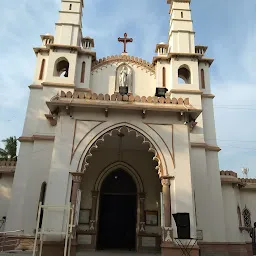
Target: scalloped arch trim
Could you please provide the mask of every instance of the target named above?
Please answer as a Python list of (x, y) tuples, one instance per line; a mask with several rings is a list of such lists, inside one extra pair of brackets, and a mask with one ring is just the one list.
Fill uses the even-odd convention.
[(150, 72), (154, 74), (155, 74), (155, 67), (150, 63), (140, 58), (132, 56), (120, 55), (117, 55), (113, 56), (108, 56), (105, 58), (97, 60), (92, 63), (92, 67), (91, 70), (92, 72), (101, 67), (108, 64), (115, 62), (127, 62), (135, 64), (146, 69)]
[(93, 150), (95, 150), (99, 148), (99, 144), (103, 142), (104, 142), (106, 136), (112, 136), (114, 131), (116, 131), (121, 134), (121, 130), (125, 128), (129, 135), (129, 133), (134, 133), (136, 138), (141, 138), (143, 139), (142, 144), (144, 144), (148, 145), (148, 152), (150, 152), (154, 154), (154, 157), (153, 155), (152, 160), (157, 162), (157, 166), (155, 168), (158, 172), (159, 177), (163, 176), (162, 175), (162, 166), (161, 161), (158, 155), (157, 151), (150, 141), (143, 135), (141, 133), (134, 129), (126, 126), (119, 126), (121, 127), (117, 127), (107, 132), (98, 138), (90, 148), (87, 153), (84, 159), (81, 172), (86, 172), (86, 171), (89, 166), (89, 160), (93, 155)]

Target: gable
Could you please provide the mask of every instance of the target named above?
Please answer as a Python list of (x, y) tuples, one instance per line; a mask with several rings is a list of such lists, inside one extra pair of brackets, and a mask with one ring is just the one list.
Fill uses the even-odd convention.
[(141, 59), (135, 57), (120, 55), (122, 56), (114, 56), (105, 58), (100, 60), (93, 63), (91, 73), (91, 82), (90, 87), (93, 92), (98, 94), (101, 93), (106, 94), (106, 93), (110, 94), (110, 95), (119, 90), (119, 86), (120, 70), (124, 67), (130, 74), (129, 89), (129, 93), (136, 95), (154, 96), (155, 94), (156, 86), (155, 69), (153, 65)]

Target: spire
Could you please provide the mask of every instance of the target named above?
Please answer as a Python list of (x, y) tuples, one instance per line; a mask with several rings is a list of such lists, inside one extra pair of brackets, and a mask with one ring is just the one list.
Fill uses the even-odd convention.
[(83, 0), (62, 0), (61, 5), (61, 9), (59, 12), (59, 18), (57, 23), (56, 24), (55, 40), (54, 44), (66, 45), (79, 46), (81, 41), (82, 35), (82, 18), (83, 12), (82, 14), (83, 6)]
[(170, 20), (169, 41), (169, 51), (179, 53), (195, 53), (194, 33), (190, 7), (190, 0), (167, 0), (167, 3), (170, 4), (170, 14), (171, 18)]

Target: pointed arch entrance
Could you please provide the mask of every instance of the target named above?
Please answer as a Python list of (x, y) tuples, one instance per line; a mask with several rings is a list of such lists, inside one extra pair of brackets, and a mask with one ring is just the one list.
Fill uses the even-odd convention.
[(135, 250), (136, 246), (136, 223), (137, 201), (137, 186), (132, 176), (127, 172), (124, 169), (118, 168), (107, 175), (103, 181), (100, 189), (99, 206), (99, 222), (97, 248), (99, 249), (116, 249)]

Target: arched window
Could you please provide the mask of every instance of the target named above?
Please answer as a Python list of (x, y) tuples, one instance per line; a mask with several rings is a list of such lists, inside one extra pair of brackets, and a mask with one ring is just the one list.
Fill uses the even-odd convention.
[(241, 211), (239, 206), (237, 206), (237, 214), (239, 223), (239, 227), (242, 227), (242, 220), (241, 215)]
[(166, 69), (164, 66), (162, 70), (162, 75), (163, 87), (166, 88)]
[(183, 12), (181, 12), (181, 18), (183, 18)]
[(251, 228), (251, 214), (250, 212), (246, 207), (243, 211), (243, 215), (244, 225), (246, 227)]
[(72, 10), (72, 4), (70, 4), (69, 9), (70, 10)]
[(85, 77), (85, 62), (82, 63), (81, 76), (81, 80), (80, 78), (81, 83), (84, 83)]
[(183, 65), (179, 68), (178, 73), (178, 79), (179, 77), (178, 82), (180, 84), (190, 84), (191, 82), (191, 76), (190, 71), (187, 65)]
[(68, 77), (69, 73), (69, 63), (66, 58), (61, 58), (57, 60), (55, 65), (54, 76), (64, 77)]
[(45, 63), (45, 59), (43, 59), (41, 63), (41, 67), (39, 76), (39, 80), (42, 80), (43, 79), (44, 71)]
[[(43, 182), (41, 186), (39, 201), (40, 204), (40, 201), (43, 206), (45, 199), (46, 189), (47, 183), (45, 182)], [(42, 226), (43, 214), (43, 210), (42, 210), (40, 215), (39, 228), (43, 227)]]
[(201, 83), (202, 89), (205, 89), (205, 78), (204, 71), (205, 70), (201, 69)]

